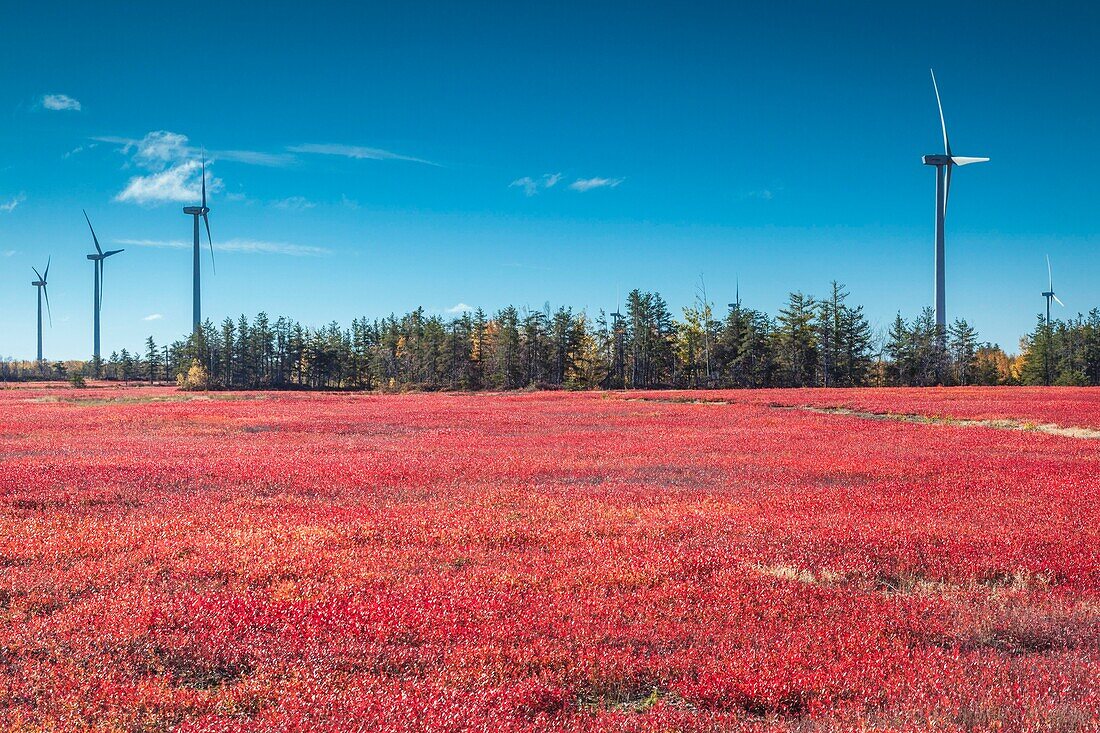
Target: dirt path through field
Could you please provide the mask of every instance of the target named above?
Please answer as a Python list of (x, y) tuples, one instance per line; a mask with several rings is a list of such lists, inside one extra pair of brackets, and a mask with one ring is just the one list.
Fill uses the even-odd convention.
[[(942, 416), (932, 416), (909, 413), (888, 413), (860, 410), (839, 406), (823, 406), (771, 403), (770, 408), (784, 410), (798, 410), (829, 415), (842, 415), (873, 420), (889, 420), (921, 424), (947, 425), (962, 427), (981, 427), (995, 429), (1043, 433), (1056, 436), (1090, 440), (1100, 439), (1100, 430), (1080, 427), (1066, 427), (1051, 423), (1038, 423), (1014, 419), (977, 419)], [(634, 401), (664, 402), (669, 403), (727, 406), (735, 403), (722, 399), (709, 400), (704, 398), (688, 399), (636, 397), (627, 399)]]
[(1038, 423), (1009, 419), (972, 419), (911, 414), (880, 413), (876, 412), (855, 410), (843, 407), (785, 406), (776, 406), (782, 409), (798, 409), (821, 414), (831, 414), (844, 415), (876, 420), (891, 420), (923, 424), (938, 424), (965, 427), (981, 427), (1008, 430), (1037, 432), (1065, 437), (1084, 439), (1100, 439), (1100, 430), (1075, 427), (1065, 427), (1050, 423)]

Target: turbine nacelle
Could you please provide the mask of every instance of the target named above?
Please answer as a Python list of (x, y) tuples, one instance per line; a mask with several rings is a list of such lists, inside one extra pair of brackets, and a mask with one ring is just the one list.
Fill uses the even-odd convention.
[(112, 255), (120, 253), (124, 251), (124, 248), (119, 250), (115, 250), (103, 252), (99, 254), (89, 254), (85, 256), (89, 260), (97, 261), (101, 261)]
[(210, 209), (207, 207), (200, 206), (200, 207), (193, 206), (183, 207), (183, 212), (187, 215), (192, 215), (203, 216), (209, 213)]

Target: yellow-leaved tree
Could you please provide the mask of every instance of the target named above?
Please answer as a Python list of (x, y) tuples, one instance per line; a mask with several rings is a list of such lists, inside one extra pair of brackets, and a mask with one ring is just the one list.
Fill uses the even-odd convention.
[(193, 360), (191, 365), (186, 374), (180, 373), (177, 377), (177, 385), (179, 389), (187, 391), (205, 391), (209, 389), (209, 376), (207, 371), (203, 365), (197, 360)]

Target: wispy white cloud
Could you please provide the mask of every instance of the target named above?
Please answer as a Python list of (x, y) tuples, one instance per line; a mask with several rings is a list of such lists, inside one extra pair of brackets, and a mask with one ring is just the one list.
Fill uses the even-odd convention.
[(420, 158), (409, 156), (378, 148), (340, 144), (303, 144), (290, 146), (286, 149), (293, 153), (329, 155), (340, 156), (355, 159), (384, 160), (392, 160), (418, 163), (440, 167), (440, 164)]
[(48, 94), (43, 96), (41, 101), (42, 107), (48, 110), (59, 111), (80, 111), (82, 107), (79, 101), (65, 94)]
[[(157, 162), (176, 161), (183, 159), (199, 159), (203, 149), (190, 144), (188, 138), (181, 134), (163, 130), (150, 132), (140, 139), (116, 136), (95, 136), (92, 140), (121, 146), (123, 154), (134, 154), (136, 163), (150, 165)], [(284, 167), (293, 164), (296, 160), (295, 156), (285, 153), (275, 153), (245, 150), (217, 150), (212, 149), (204, 151), (210, 160), (215, 159), (269, 167)]]
[(159, 313), (153, 313), (142, 318), (143, 321), (154, 321), (163, 319), (163, 315)]
[[(97, 137), (97, 141), (120, 145), (123, 153), (130, 156), (129, 165), (145, 169), (148, 173), (131, 177), (121, 192), (115, 196), (115, 201), (147, 205), (166, 203), (197, 203), (201, 194), (201, 176), (202, 164), (199, 159), (199, 152), (188, 144), (187, 136), (174, 132), (162, 130), (150, 132), (139, 140), (114, 137)], [(207, 171), (207, 193), (216, 193), (223, 189), (223, 182)], [(213, 160), (208, 160), (207, 169), (213, 164)]]
[(349, 198), (346, 194), (341, 194), (341, 205), (349, 209), (353, 210), (357, 210), (361, 208), (360, 204), (357, 200)]
[(534, 178), (527, 176), (517, 179), (510, 183), (509, 187), (517, 187), (522, 188), (526, 196), (535, 196), (539, 191), (551, 188), (561, 181), (562, 177), (562, 173), (554, 173), (552, 174), (544, 174), (538, 178)]
[(317, 246), (278, 242), (244, 239), (232, 239), (219, 246), (225, 251), (252, 254), (279, 254), (293, 256), (320, 256), (330, 254), (331, 250)]
[(570, 188), (579, 192), (585, 192), (599, 188), (614, 188), (620, 185), (626, 179), (620, 178), (610, 178), (595, 177), (586, 179), (578, 179), (569, 185)]
[(770, 187), (755, 190), (751, 190), (743, 194), (745, 198), (762, 200), (765, 201), (770, 201), (774, 199), (778, 192), (782, 190), (782, 187)]
[[(201, 164), (196, 161), (186, 161), (156, 173), (132, 177), (122, 191), (115, 197), (116, 201), (134, 203), (144, 205), (175, 202), (179, 203), (198, 202), (201, 192)], [(220, 179), (208, 175), (207, 182), (208, 193), (216, 193), (222, 189), (223, 185)]]
[[(145, 173), (131, 177), (124, 188), (115, 197), (116, 201), (142, 205), (195, 202), (200, 192), (201, 149), (192, 145), (186, 135), (166, 130), (148, 132), (144, 137), (99, 136), (91, 138), (97, 143), (105, 143), (117, 146), (120, 152), (129, 157), (126, 167), (144, 168)], [(304, 144), (287, 148), (287, 152), (272, 153), (246, 150), (206, 150), (208, 194), (224, 190), (224, 182), (210, 173), (209, 168), (218, 161), (231, 161), (254, 165), (277, 167), (292, 165), (300, 159), (295, 154), (336, 155), (356, 159), (391, 160), (406, 161), (438, 166), (434, 162), (381, 149), (337, 144)], [(274, 207), (292, 210), (312, 209), (316, 204), (299, 195), (271, 203)], [(358, 202), (351, 202), (345, 197), (342, 202), (345, 206), (358, 207)], [(64, 155), (69, 157), (83, 151), (82, 146)], [(231, 200), (248, 200), (242, 195), (234, 195)]]
[(258, 151), (238, 150), (217, 150), (208, 151), (210, 155), (221, 160), (268, 167), (285, 167), (294, 163), (297, 159), (292, 155), (281, 153), (271, 153)]
[(148, 133), (144, 138), (125, 147), (135, 149), (134, 157), (135, 163), (154, 169), (162, 168), (177, 163), (181, 160), (193, 157), (193, 152), (188, 145), (188, 138), (181, 134), (162, 130)]
[(272, 202), (272, 206), (280, 209), (294, 211), (299, 211), (317, 207), (315, 203), (301, 196), (292, 196), (287, 198)]
[[(248, 239), (244, 238), (237, 238), (214, 243), (214, 248), (219, 251), (247, 254), (270, 254), (294, 256), (322, 256), (332, 253), (329, 249), (316, 246)], [(122, 239), (115, 239), (115, 243), (125, 245), (156, 248), (181, 249), (187, 249), (193, 247), (193, 242), (182, 240)]]
[(67, 159), (76, 155), (84, 151), (93, 149), (97, 147), (97, 143), (91, 143), (87, 145), (80, 145), (73, 149), (63, 154), (63, 159)]
[(524, 176), (511, 182), (509, 185), (510, 188), (515, 187), (519, 187), (523, 188), (526, 195), (531, 196), (535, 195), (538, 191), (538, 181), (528, 176)]
[(467, 312), (474, 310), (471, 306), (462, 302), (460, 302), (455, 305), (451, 307), (446, 309), (446, 312), (450, 314), (455, 314)]
[(11, 257), (17, 254), (17, 250), (9, 249), (7, 250), (0, 251), (0, 256), (7, 257)]
[[(287, 147), (285, 152), (274, 152), (234, 149), (207, 149), (206, 153), (209, 158), (246, 164), (271, 167), (285, 167), (300, 161), (296, 154), (332, 155), (358, 159), (406, 161), (441, 167), (438, 163), (417, 157), (405, 155), (378, 148), (339, 144), (302, 144)], [(153, 131), (139, 139), (120, 136), (98, 136), (91, 138), (96, 141), (119, 145), (124, 153), (129, 154), (136, 151), (136, 156), (146, 161), (197, 158), (202, 150), (190, 144), (186, 136), (168, 131)]]
[(0, 212), (7, 213), (11, 212), (27, 199), (25, 194), (21, 193), (11, 198), (0, 202)]

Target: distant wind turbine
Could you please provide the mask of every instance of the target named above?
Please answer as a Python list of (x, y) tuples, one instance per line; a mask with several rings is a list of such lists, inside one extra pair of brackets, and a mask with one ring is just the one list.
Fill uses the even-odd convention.
[(735, 280), (735, 301), (728, 304), (728, 308), (740, 311), (741, 304), (741, 300), (739, 292), (739, 278)]
[(184, 214), (193, 216), (193, 333), (198, 333), (201, 323), (201, 276), (200, 257), (201, 245), (199, 219), (203, 220), (208, 236), (213, 271), (215, 270), (214, 259), (208, 214), (210, 210), (207, 206), (205, 172), (205, 156), (203, 152), (202, 165), (201, 206), (188, 206), (183, 209)]
[(104, 259), (124, 251), (123, 249), (107, 251), (103, 251), (99, 243), (86, 211), (83, 211), (93, 238), (97, 253), (87, 255), (87, 259), (92, 260), (94, 264), (94, 341), (93, 357), (95, 376), (99, 376), (101, 359), (100, 342), (100, 331)]
[(31, 267), (38, 279), (31, 284), (37, 288), (37, 362), (43, 362), (43, 336), (42, 311), (43, 297), (45, 297), (46, 306), (50, 324), (52, 328), (52, 311), (51, 313), (46, 287), (51, 258), (49, 258), (45, 269), (43, 273), (39, 273), (36, 268)]
[(946, 328), (945, 291), (945, 219), (953, 167), (989, 161), (988, 157), (971, 157), (953, 156), (949, 142), (944, 116), (934, 72), (931, 72), (940, 117), (945, 151), (943, 155), (936, 154), (923, 156), (923, 164), (936, 167), (935, 261), (935, 313), (936, 323), (942, 334)]
[(1041, 293), (1046, 301), (1046, 325), (1049, 330), (1051, 319), (1051, 301), (1057, 302), (1060, 306), (1065, 307), (1064, 304), (1056, 295), (1053, 288), (1053, 281), (1050, 260), (1048, 254), (1046, 261), (1048, 272), (1048, 291)]
[(1065, 307), (1063, 303), (1057, 297), (1054, 291), (1053, 284), (1052, 271), (1049, 256), (1047, 254), (1046, 259), (1048, 274), (1048, 290), (1042, 293), (1045, 299), (1046, 309), (1045, 331), (1046, 341), (1046, 347), (1044, 350), (1044, 360), (1045, 384), (1050, 387), (1051, 381), (1050, 356), (1052, 335), (1051, 328), (1051, 300), (1057, 302), (1060, 306)]

